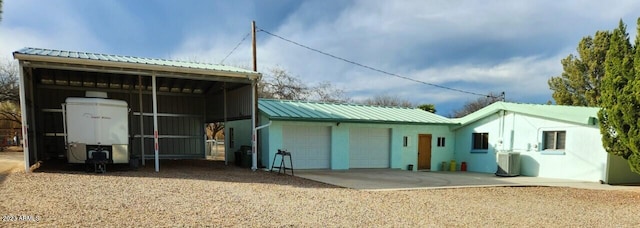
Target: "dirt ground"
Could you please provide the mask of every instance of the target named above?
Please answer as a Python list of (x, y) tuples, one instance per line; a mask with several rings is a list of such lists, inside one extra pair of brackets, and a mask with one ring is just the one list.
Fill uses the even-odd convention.
[(549, 187), (501, 187), (373, 192), (341, 188), (292, 176), (227, 166), (223, 162), (202, 160), (192, 161), (161, 161), (161, 172), (155, 173), (152, 165), (132, 171), (127, 167), (109, 167), (106, 174), (87, 173), (74, 168), (46, 163), (34, 173), (28, 174), (21, 172), (11, 173), (0, 180), (0, 213), (3, 217), (0, 226), (43, 226), (47, 227), (88, 226), (113, 226), (118, 227), (141, 226), (238, 226), (265, 227), (300, 226), (347, 227), (361, 226), (368, 227), (449, 226), (516, 227), (640, 227), (640, 191), (606, 191)]
[(24, 156), (22, 152), (22, 147), (12, 146), (11, 147), (7, 147), (0, 151), (0, 174), (4, 174), (19, 171), (24, 171)]

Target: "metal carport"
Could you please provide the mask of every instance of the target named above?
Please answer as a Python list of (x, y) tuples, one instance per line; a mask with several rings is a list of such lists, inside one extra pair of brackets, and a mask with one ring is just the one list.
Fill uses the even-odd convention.
[(40, 160), (62, 156), (65, 150), (61, 105), (67, 97), (83, 97), (86, 91), (94, 91), (107, 92), (109, 98), (127, 101), (130, 109), (129, 116), (129, 151), (132, 156), (142, 157), (143, 165), (145, 159), (154, 159), (156, 171), (159, 171), (158, 159), (205, 158), (204, 123), (246, 119), (251, 119), (255, 114), (255, 86), (260, 74), (253, 71), (221, 65), (92, 53), (34, 48), (25, 48), (13, 53), (14, 58), (19, 60), (20, 74), (20, 91), (25, 161), (25, 170), (29, 172), (29, 166)]

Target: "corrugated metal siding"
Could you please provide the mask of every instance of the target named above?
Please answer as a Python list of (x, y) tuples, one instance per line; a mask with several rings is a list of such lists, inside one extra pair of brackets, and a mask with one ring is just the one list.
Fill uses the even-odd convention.
[[(251, 100), (251, 85), (249, 84), (237, 89), (227, 91), (227, 120), (233, 120), (250, 118), (252, 101)], [(224, 94), (222, 92), (216, 94), (207, 96), (206, 115), (206, 122), (220, 122), (224, 121)]]
[[(172, 157), (203, 157), (204, 155), (204, 97), (160, 95), (158, 95), (158, 127), (160, 155)], [(153, 154), (153, 139), (149, 137), (153, 135), (152, 96), (143, 94), (144, 118), (145, 152), (146, 156)], [(131, 149), (132, 153), (136, 156), (140, 154), (140, 115), (134, 114), (131, 118), (131, 122), (130, 126), (131, 130), (130, 134), (134, 135)], [(135, 93), (130, 105), (134, 113), (139, 112), (139, 102)]]
[(229, 119), (237, 118), (242, 117), (251, 116), (252, 112), (252, 107), (251, 85), (247, 85), (238, 89), (227, 92), (227, 114)]
[(142, 64), (177, 67), (201, 69), (232, 72), (253, 74), (256, 72), (235, 67), (213, 64), (189, 62), (170, 60), (146, 58), (128, 56), (116, 55), (93, 53), (70, 51), (35, 48), (28, 47), (17, 51), (15, 53), (31, 55), (70, 58), (105, 61)]
[[(184, 96), (160, 95), (158, 99), (158, 107), (159, 113), (158, 122), (160, 154), (164, 156), (204, 157), (204, 117), (204, 101), (204, 97)], [(38, 145), (40, 151), (64, 151), (64, 141), (62, 135), (54, 136), (46, 136), (47, 133), (63, 133), (63, 127), (62, 114), (59, 110), (66, 97), (84, 97), (84, 91), (78, 90), (65, 90), (45, 88), (41, 88), (37, 90), (43, 96), (38, 96), (37, 106), (41, 107), (36, 113), (36, 117), (40, 136)], [(127, 101), (131, 111), (130, 115), (129, 134), (133, 137), (129, 146), (131, 155), (140, 156), (140, 123), (139, 115), (133, 113), (139, 112), (139, 105), (137, 93), (132, 94), (108, 92), (109, 98)], [(145, 112), (144, 120), (145, 152), (148, 156), (153, 154), (153, 131), (152, 102), (151, 95), (143, 94), (144, 113)], [(41, 111), (45, 109), (50, 111)]]
[(454, 124), (449, 119), (418, 109), (370, 106), (349, 104), (338, 104), (315, 102), (293, 101), (264, 99), (260, 99), (259, 104), (259, 108), (261, 112), (274, 119), (291, 120), (306, 120), (308, 121), (319, 120), (369, 122), (388, 122), (411, 123), (450, 124)]
[[(63, 153), (65, 149), (64, 137), (62, 135), (64, 131), (61, 108), (61, 104), (65, 102), (66, 97), (84, 97), (84, 91), (71, 90), (67, 91), (40, 88), (35, 90), (34, 96), (38, 98), (35, 101), (36, 105), (35, 116), (35, 127), (38, 136), (36, 145), (39, 159), (49, 156), (56, 156)], [(30, 141), (36, 138), (31, 136)], [(50, 153), (46, 154), (48, 150)]]

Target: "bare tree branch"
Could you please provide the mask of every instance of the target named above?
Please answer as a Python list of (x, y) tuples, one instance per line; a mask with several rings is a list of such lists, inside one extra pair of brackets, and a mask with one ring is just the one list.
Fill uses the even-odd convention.
[(269, 74), (266, 74), (261, 80), (258, 85), (259, 87), (259, 96), (262, 98), (280, 99), (289, 100), (306, 100), (309, 94), (309, 88), (305, 85), (297, 78), (293, 76), (288, 72), (281, 68), (276, 67), (269, 70)]
[(311, 88), (311, 95), (310, 99), (317, 101), (333, 103), (347, 103), (352, 100), (348, 97), (347, 97), (346, 93), (343, 89), (337, 88), (328, 81), (324, 81), (319, 83), (315, 86)]
[(464, 105), (461, 109), (455, 110), (453, 111), (452, 116), (452, 117), (457, 118), (459, 118), (467, 115), (485, 107), (494, 103), (502, 100), (503, 99), (503, 95), (498, 93), (492, 93), (494, 92), (490, 93), (485, 97), (481, 97), (474, 101), (469, 102)]
[(402, 99), (396, 96), (386, 95), (387, 94), (383, 95), (376, 95), (375, 97), (364, 100), (362, 103), (368, 105), (382, 106), (391, 107), (401, 107), (412, 108), (416, 106), (411, 102), (405, 99)]
[(7, 101), (12, 102), (16, 104), (20, 102), (19, 94), (18, 77), (18, 68), (14, 61), (6, 61), (0, 65), (0, 102), (4, 102)]
[(20, 102), (18, 80), (18, 68), (14, 61), (6, 61), (0, 64), (0, 121), (8, 121), (15, 122), (21, 124)]
[(207, 124), (206, 129), (207, 139), (219, 139), (215, 136), (217, 136), (219, 132), (221, 132), (224, 128), (224, 122), (218, 122), (214, 123), (211, 123)]

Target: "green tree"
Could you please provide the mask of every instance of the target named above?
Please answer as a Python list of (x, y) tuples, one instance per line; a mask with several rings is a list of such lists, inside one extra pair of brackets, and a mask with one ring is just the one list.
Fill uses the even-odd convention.
[(607, 31), (597, 31), (594, 37), (588, 36), (583, 38), (579, 43), (577, 49), (578, 57), (572, 54), (560, 61), (563, 67), (563, 71), (561, 75), (548, 80), (548, 85), (553, 92), (552, 96), (556, 103), (562, 105), (585, 106), (598, 106), (600, 95), (600, 85), (605, 73), (604, 63), (609, 46), (609, 42), (611, 37), (611, 32)]
[(437, 112), (436, 111), (435, 105), (433, 104), (424, 104), (417, 106), (417, 108), (433, 113)]
[[(634, 54), (634, 48), (629, 41), (628, 35), (625, 24), (620, 19), (619, 26), (613, 32), (611, 36), (610, 45), (605, 61), (605, 75), (602, 82), (601, 91), (601, 109), (598, 114), (603, 145), (607, 152), (627, 159), (632, 171), (640, 174), (640, 125), (638, 125), (640, 102), (639, 92), (640, 86), (637, 76), (640, 72), (634, 69), (640, 69), (640, 57), (634, 60), (634, 56), (640, 56), (640, 50), (636, 49)], [(635, 45), (639, 48), (640, 36), (637, 36)], [(638, 24), (640, 30), (640, 18)]]

